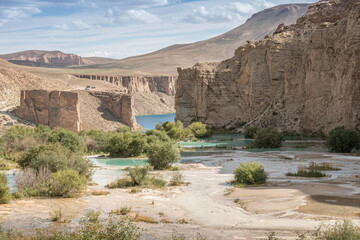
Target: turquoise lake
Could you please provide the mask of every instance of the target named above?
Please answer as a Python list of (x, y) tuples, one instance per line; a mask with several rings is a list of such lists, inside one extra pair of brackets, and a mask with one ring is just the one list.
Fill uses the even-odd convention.
[(156, 125), (159, 121), (160, 123), (169, 122), (174, 122), (175, 118), (175, 113), (170, 113), (168, 114), (150, 115), (148, 115), (136, 116), (136, 119), (139, 124), (146, 129), (155, 129)]

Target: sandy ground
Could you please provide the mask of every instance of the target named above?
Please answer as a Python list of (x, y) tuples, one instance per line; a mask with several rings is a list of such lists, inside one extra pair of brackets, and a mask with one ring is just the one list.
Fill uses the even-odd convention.
[[(82, 215), (91, 210), (100, 210), (104, 217), (112, 210), (125, 206), (131, 206), (133, 213), (151, 217), (158, 222), (157, 224), (137, 223), (143, 230), (143, 239), (163, 239), (174, 234), (183, 234), (191, 238), (195, 237), (198, 232), (208, 239), (266, 239), (269, 232), (275, 231), (278, 237), (285, 239), (295, 239), (299, 233), (307, 233), (313, 230), (322, 223), (333, 223), (346, 217), (352, 219), (355, 223), (360, 224), (360, 178), (355, 175), (309, 181), (286, 179), (279, 181), (275, 173), (270, 175), (270, 181), (266, 186), (246, 188), (233, 188), (228, 182), (233, 179), (232, 173), (222, 173), (227, 166), (209, 166), (221, 162), (225, 164), (238, 164), (236, 159), (227, 163), (220, 157), (217, 162), (213, 159), (213, 164), (191, 163), (179, 165), (181, 171), (189, 185), (155, 190), (146, 189), (136, 194), (130, 194), (129, 190), (119, 189), (107, 189), (111, 194), (104, 196), (94, 196), (90, 193), (95, 189), (104, 189), (104, 185), (110, 182), (123, 174), (120, 167), (106, 166), (97, 169), (93, 179), (100, 185), (89, 187), (83, 197), (76, 199), (36, 199), (15, 201), (5, 205), (0, 205), (0, 220), (4, 227), (26, 229), (51, 226), (66, 227), (65, 224), (54, 224), (49, 221), (49, 211), (59, 208), (63, 209), (65, 217), (72, 220), (70, 226), (74, 227)], [(338, 159), (347, 158), (347, 156), (333, 155), (322, 153), (297, 153), (298, 157), (303, 156), (310, 160), (326, 158)], [(269, 157), (289, 155), (294, 153), (280, 152), (282, 153), (238, 153), (242, 156), (265, 156)], [(167, 179), (171, 178), (171, 172), (166, 171), (157, 173)], [(350, 157), (348, 161), (359, 162), (360, 157)]]

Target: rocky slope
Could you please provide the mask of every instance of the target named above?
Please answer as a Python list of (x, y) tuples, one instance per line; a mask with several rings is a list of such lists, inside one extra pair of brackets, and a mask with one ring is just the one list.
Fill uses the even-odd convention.
[(29, 50), (31, 51), (26, 51), (9, 54), (4, 55), (0, 55), (0, 59), (1, 58), (15, 64), (29, 66), (53, 67), (61, 67), (70, 66), (87, 65), (93, 63), (89, 60), (84, 59), (78, 55), (72, 54), (68, 54), (58, 51), (47, 51)]
[(334, 127), (343, 125), (352, 128), (360, 128), (360, 0), (323, 0), (311, 6), (305, 15), (298, 20), (296, 24), (290, 26), (280, 25), (272, 36), (268, 36), (263, 40), (254, 43), (250, 41), (236, 50), (234, 57), (219, 63), (198, 64), (189, 69), (179, 70), (179, 84), (176, 96), (176, 120), (183, 120), (186, 126), (193, 121), (202, 121), (212, 126), (219, 127), (239, 127), (245, 124), (255, 124), (261, 126), (274, 126), (282, 130), (302, 133), (309, 132), (327, 133)]
[(243, 24), (232, 30), (219, 36), (206, 40), (188, 44), (183, 44), (173, 45), (155, 52), (143, 55), (128, 58), (111, 62), (108, 61), (104, 64), (93, 65), (99, 68), (117, 68), (138, 70), (148, 72), (153, 72), (171, 74), (176, 74), (176, 67), (190, 67), (197, 62), (210, 61), (220, 61), (232, 57), (234, 50), (239, 46), (243, 44), (248, 40), (259, 40), (268, 34), (272, 34), (278, 25), (282, 23), (289, 24), (295, 23), (297, 19), (305, 13), (310, 4), (288, 4), (273, 7), (262, 11), (255, 14)]

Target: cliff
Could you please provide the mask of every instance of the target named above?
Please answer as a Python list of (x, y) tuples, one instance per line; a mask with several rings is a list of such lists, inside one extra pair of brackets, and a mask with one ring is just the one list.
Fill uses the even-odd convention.
[(105, 81), (120, 87), (124, 88), (128, 93), (147, 92), (159, 92), (164, 93), (171, 96), (175, 95), (177, 83), (177, 78), (173, 76), (120, 76), (98, 75), (80, 74), (76, 74), (72, 76), (85, 79)]
[(78, 94), (73, 92), (39, 90), (27, 90), (25, 91), (21, 91), (21, 95), (20, 106), (16, 110), (16, 115), (22, 119), (38, 124), (48, 125), (53, 128), (56, 127), (61, 127), (77, 132), (81, 130), (80, 127), (79, 98)]
[[(58, 91), (36, 90), (25, 90), (21, 92), (20, 106), (15, 110), (15, 114), (20, 118), (36, 124), (42, 124), (47, 125), (53, 128), (58, 127), (66, 128), (75, 132), (85, 129), (103, 129), (114, 130), (119, 127), (125, 125), (135, 129), (139, 127), (136, 121), (134, 111), (134, 99), (132, 95), (106, 92), (78, 92)], [(90, 104), (88, 96), (90, 94), (96, 98), (90, 100)]]
[(234, 57), (219, 63), (198, 64), (188, 69), (178, 69), (179, 75), (179, 84), (175, 99), (176, 119), (183, 121), (186, 126), (194, 121), (201, 121), (215, 127), (237, 128), (244, 125), (275, 126), (281, 130), (301, 133), (306, 132), (328, 133), (332, 128), (343, 125), (350, 128), (360, 128), (360, 5), (358, 0), (323, 0), (311, 6), (306, 14), (298, 20), (296, 24), (289, 26), (281, 24), (272, 36), (266, 36), (264, 40), (255, 42), (250, 41), (236, 50)]
[(33, 50), (31, 51), (26, 51), (4, 55), (0, 55), (0, 59), (1, 58), (15, 64), (21, 65), (32, 66), (56, 67), (61, 67), (77, 65), (87, 65), (92, 63), (91, 61), (83, 58), (75, 54), (68, 54), (58, 51), (43, 51)]

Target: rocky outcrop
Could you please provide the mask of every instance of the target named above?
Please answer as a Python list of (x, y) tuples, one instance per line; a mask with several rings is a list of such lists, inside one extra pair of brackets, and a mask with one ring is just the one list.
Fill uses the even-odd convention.
[(92, 62), (81, 57), (75, 54), (68, 54), (58, 51), (39, 51), (33, 50), (35, 51), (27, 51), (10, 54), (2, 55), (1, 54), (0, 58), (4, 59), (12, 63), (21, 65), (32, 66), (56, 66), (60, 67), (76, 65), (87, 65), (92, 63)]
[(201, 121), (215, 127), (237, 128), (244, 125), (275, 126), (281, 130), (301, 133), (308, 132), (328, 133), (332, 128), (343, 125), (350, 128), (360, 128), (360, 5), (358, 0), (323, 0), (311, 6), (306, 14), (298, 20), (296, 24), (290, 26), (280, 25), (273, 35), (255, 43), (250, 41), (236, 50), (234, 57), (219, 63), (198, 64), (189, 69), (179, 69), (179, 84), (176, 96), (176, 119), (183, 121), (186, 126), (195, 121)]
[(177, 83), (177, 78), (173, 76), (118, 76), (104, 75), (74, 74), (73, 76), (80, 78), (94, 80), (99, 80), (108, 82), (126, 89), (128, 93), (147, 92), (159, 92), (164, 93), (171, 96), (175, 95)]
[(72, 92), (39, 90), (26, 90), (21, 92), (20, 106), (16, 110), (16, 115), (22, 119), (38, 124), (42, 124), (47, 125), (53, 128), (56, 127), (61, 127), (77, 132), (81, 130), (80, 127), (79, 98), (78, 93)]
[[(51, 128), (60, 127), (68, 129), (77, 132), (84, 129), (83, 124), (88, 119), (81, 119), (90, 116), (81, 116), (80, 105), (82, 95), (77, 92), (58, 91), (36, 90), (25, 90), (21, 92), (20, 106), (15, 111), (16, 115), (22, 119), (37, 124), (42, 124), (50, 126)], [(134, 111), (134, 99), (132, 95), (106, 92), (91, 92), (90, 94), (100, 99), (101, 101), (101, 107), (110, 112), (112, 120), (128, 126), (134, 129), (138, 128), (139, 126), (136, 121)]]
[(108, 110), (115, 116), (123, 123), (133, 129), (135, 129), (139, 127), (136, 121), (135, 116), (134, 98), (132, 95), (128, 94), (121, 94), (106, 92), (89, 92), (89, 94), (93, 95), (101, 100), (101, 105)]

